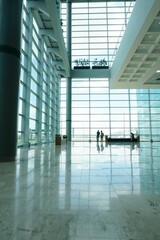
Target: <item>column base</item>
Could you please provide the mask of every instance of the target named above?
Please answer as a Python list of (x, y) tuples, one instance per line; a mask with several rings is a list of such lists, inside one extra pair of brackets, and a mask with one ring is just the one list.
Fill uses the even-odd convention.
[(15, 161), (16, 160), (16, 156), (12, 156), (14, 157), (0, 157), (0, 163), (2, 162), (5, 163), (3, 162), (8, 162)]

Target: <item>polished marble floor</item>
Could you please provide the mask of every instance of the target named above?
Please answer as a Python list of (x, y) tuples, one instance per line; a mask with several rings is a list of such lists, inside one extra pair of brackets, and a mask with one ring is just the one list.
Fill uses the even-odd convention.
[(56, 146), (52, 144), (39, 146), (34, 146), (29, 149), (25, 148), (21, 148), (17, 149), (17, 162), (0, 163), (0, 240), (160, 240), (160, 153), (159, 149), (160, 143), (156, 142), (143, 142), (139, 145), (123, 144), (110, 144), (91, 142), (74, 142)]

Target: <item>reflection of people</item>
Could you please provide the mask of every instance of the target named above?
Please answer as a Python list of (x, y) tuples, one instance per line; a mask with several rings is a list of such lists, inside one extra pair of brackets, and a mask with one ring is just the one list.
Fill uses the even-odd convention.
[(96, 137), (97, 139), (97, 143), (99, 141), (100, 131), (98, 129)]
[(97, 151), (100, 152), (100, 148), (98, 140), (97, 143)]
[(104, 149), (103, 143), (102, 142), (101, 145), (101, 153)]
[(135, 144), (136, 143), (131, 143), (131, 150), (134, 150)]
[(104, 134), (102, 130), (101, 129), (100, 138), (101, 136), (101, 141), (103, 141)]

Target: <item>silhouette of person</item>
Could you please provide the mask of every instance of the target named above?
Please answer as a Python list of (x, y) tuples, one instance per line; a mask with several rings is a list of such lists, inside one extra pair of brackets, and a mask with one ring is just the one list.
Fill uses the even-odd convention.
[(104, 134), (102, 130), (101, 131), (100, 135), (101, 139), (102, 143), (103, 141)]
[(96, 137), (98, 143), (100, 135), (100, 131), (98, 129)]
[(131, 131), (131, 140), (132, 142), (135, 138), (133, 133)]

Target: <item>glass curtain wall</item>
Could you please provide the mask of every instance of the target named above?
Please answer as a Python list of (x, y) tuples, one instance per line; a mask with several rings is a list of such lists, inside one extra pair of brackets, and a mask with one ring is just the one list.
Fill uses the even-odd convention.
[(18, 145), (22, 145), (39, 143), (43, 143), (53, 141), (56, 133), (59, 133), (60, 121), (60, 80), (56, 77), (54, 67), (51, 56), (47, 53), (47, 48), (43, 39), (40, 34), (38, 25), (33, 17), (32, 12), (27, 6), (27, 1), (24, 1), (23, 6), (22, 36), (21, 51), (21, 73), (20, 78), (19, 101), (18, 129)]
[(124, 32), (125, 28), (130, 16), (133, 6), (133, 2), (100, 2), (96, 3), (96, 2), (91, 3), (87, 2), (86, 3), (73, 3), (72, 6), (72, 67), (76, 64), (73, 62), (77, 59), (87, 59), (90, 63), (90, 67), (92, 67), (95, 60), (99, 61), (103, 59), (107, 60), (107, 64), (111, 67), (118, 47)]
[[(72, 140), (82, 141), (91, 140), (96, 140), (96, 133), (98, 129), (103, 131), (105, 135), (112, 137), (130, 137), (130, 132), (140, 135), (140, 140), (160, 140), (160, 121), (159, 112), (160, 114), (159, 96), (160, 90), (152, 90), (142, 89), (138, 90), (134, 89), (130, 90), (125, 89), (117, 90), (110, 89), (109, 84), (109, 79), (91, 78), (83, 78), (80, 77), (76, 79), (72, 79)], [(128, 2), (123, 2), (109, 1), (111, 2), (77, 3), (72, 3), (72, 69), (75, 64), (75, 59), (88, 59), (90, 67), (92, 66), (95, 58), (99, 60), (105, 58), (109, 66), (112, 67), (116, 52), (119, 45), (134, 5), (134, 1)], [(61, 91), (61, 132), (65, 135), (66, 89), (66, 80), (62, 78)], [(63, 26), (64, 38), (66, 34), (66, 5), (62, 4), (62, 17), (64, 22)]]

